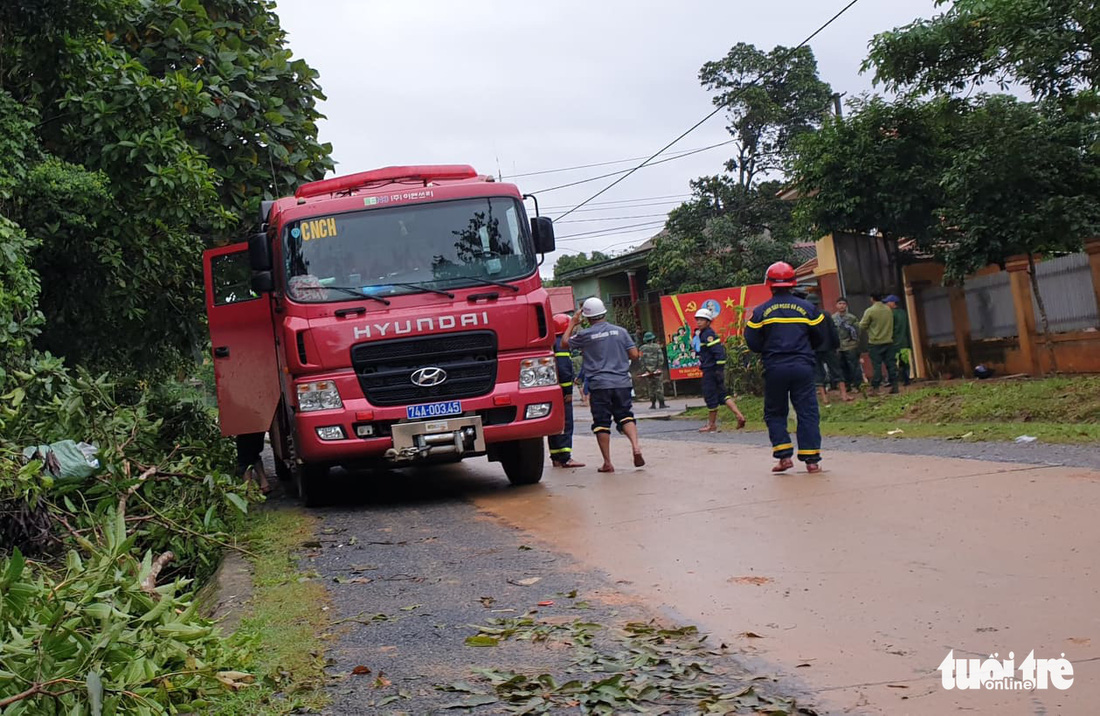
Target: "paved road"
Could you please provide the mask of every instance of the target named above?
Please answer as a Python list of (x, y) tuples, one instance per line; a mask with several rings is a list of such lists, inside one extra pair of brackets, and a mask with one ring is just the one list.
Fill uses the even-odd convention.
[[(598, 476), (594, 439), (579, 433), (575, 453), (591, 467), (576, 471), (549, 470), (541, 486), (508, 489), (497, 466), (479, 460), (422, 475), (352, 476), (341, 480), (341, 507), (322, 511), (326, 532), (310, 563), (331, 586), (337, 618), (384, 614), (380, 621), (350, 622), (333, 650), (335, 674), (364, 663), (394, 683), (378, 691), (368, 677), (350, 678), (337, 687), (333, 713), (379, 713), (381, 699), (403, 690), (409, 697), (386, 707), (427, 714), (454, 695), (436, 693), (430, 684), (469, 677), (470, 666), (498, 664), (502, 656), (516, 669), (562, 670), (569, 660), (553, 650), (503, 651), (463, 648), (464, 625), (523, 611), (545, 599), (556, 601), (548, 616), (568, 618), (574, 589), (609, 623), (657, 613), (676, 623), (695, 623), (741, 652), (740, 664), (757, 674), (775, 676), (778, 691), (808, 696), (823, 713), (910, 714), (1094, 714), (1100, 697), (1100, 580), (1093, 557), (1100, 542), (1100, 471), (1042, 464), (1052, 459), (1097, 467), (1089, 451), (1051, 451), (1039, 444), (990, 447), (932, 441), (855, 441), (829, 445), (826, 474), (774, 477), (762, 434), (697, 435), (690, 422), (642, 421), (647, 468), (629, 469), (627, 441), (614, 439), (620, 473)], [(1015, 657), (1069, 658), (1076, 680), (1069, 690), (945, 691), (936, 668), (952, 649), (958, 658)], [(998, 463), (961, 458), (998, 450)], [(912, 455), (922, 447), (950, 457)], [(537, 575), (541, 581), (528, 587), (514, 583)]]
[[(891, 714), (995, 713), (1000, 714), (1093, 714), (1100, 700), (1100, 580), (1094, 557), (1100, 542), (1100, 473), (1088, 469), (832, 450), (822, 477), (770, 475), (771, 457), (758, 436), (702, 436), (643, 422), (648, 467), (604, 477), (591, 470), (552, 473), (539, 490), (477, 496), (478, 506), (617, 579), (628, 580), (645, 603), (669, 610), (727, 638), (750, 631), (762, 636), (752, 642), (760, 671), (802, 677), (828, 711)], [(1063, 652), (1074, 665), (1077, 680), (1069, 690), (1020, 692), (945, 691), (936, 668), (952, 649), (960, 659), (1015, 652), (1018, 664), (1033, 649), (1037, 658), (1058, 658)], [(578, 439), (575, 454), (591, 464), (597, 459), (592, 438)], [(628, 444), (616, 439), (618, 464), (626, 465)]]

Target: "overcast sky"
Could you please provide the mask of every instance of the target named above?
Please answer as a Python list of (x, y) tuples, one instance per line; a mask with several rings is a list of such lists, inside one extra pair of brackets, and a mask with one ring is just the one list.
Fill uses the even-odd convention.
[[(676, 3), (642, 0), (277, 0), (278, 12), (294, 52), (318, 70), (327, 101), (322, 104), (321, 140), (332, 142), (339, 175), (396, 164), (469, 163), (483, 173), (510, 175), (649, 156), (711, 111), (710, 95), (698, 84), (697, 71), (707, 61), (721, 58), (735, 42), (749, 42), (762, 49), (796, 45), (844, 5), (844, 0), (680, 0)], [(719, 172), (729, 148), (717, 148), (636, 172), (583, 210), (568, 216), (555, 227), (561, 250), (620, 252), (658, 232), (663, 215), (687, 195), (691, 178)], [(822, 79), (849, 96), (871, 89), (871, 77), (858, 74), (870, 38), (876, 33), (935, 13), (933, 0), (861, 0), (812, 42)], [(512, 179), (525, 194), (632, 166), (620, 164)], [(543, 213), (556, 217), (611, 182), (613, 177), (539, 195)], [(704, 147), (730, 139), (720, 114), (679, 142), (669, 153)], [(547, 258), (543, 275), (548, 275), (557, 254)]]

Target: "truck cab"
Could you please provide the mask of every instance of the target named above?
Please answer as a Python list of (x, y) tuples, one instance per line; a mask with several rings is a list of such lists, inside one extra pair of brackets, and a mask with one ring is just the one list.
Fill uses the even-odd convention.
[(262, 205), (263, 230), (245, 242), (207, 251), (204, 258), (208, 314), (223, 435), (269, 432), (279, 474), (290, 481), (306, 505), (318, 502), (331, 467), (369, 468), (455, 461), (483, 455), (500, 463), (513, 485), (539, 482), (544, 467), (544, 437), (563, 430), (563, 401), (554, 366), (550, 301), (538, 275), (539, 255), (554, 250), (553, 225), (545, 216), (528, 219), (522, 196), (514, 185), (493, 181), (466, 165), (387, 168), (304, 184), (293, 195)]

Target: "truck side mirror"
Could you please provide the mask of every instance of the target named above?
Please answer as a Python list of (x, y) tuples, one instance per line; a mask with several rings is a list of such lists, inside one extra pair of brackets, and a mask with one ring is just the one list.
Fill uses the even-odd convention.
[(531, 221), (532, 236), (534, 241), (535, 249), (536, 253), (543, 254), (552, 253), (556, 247), (553, 223), (549, 217), (533, 217)]
[(251, 287), (252, 291), (258, 294), (271, 293), (274, 289), (273, 271), (253, 271), (251, 277)]
[(248, 243), (248, 247), (251, 269), (258, 272), (270, 272), (272, 269), (272, 263), (271, 246), (268, 237), (266, 233), (258, 233), (250, 236)]

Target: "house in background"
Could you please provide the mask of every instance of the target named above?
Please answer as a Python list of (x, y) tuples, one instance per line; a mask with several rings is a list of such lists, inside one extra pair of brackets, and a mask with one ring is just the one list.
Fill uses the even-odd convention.
[(661, 335), (660, 293), (648, 288), (648, 257), (653, 248), (653, 240), (648, 240), (632, 251), (561, 274), (557, 278), (557, 282), (571, 286), (576, 305), (593, 296), (600, 298), (608, 306), (608, 320), (627, 329), (637, 337), (647, 331)]

